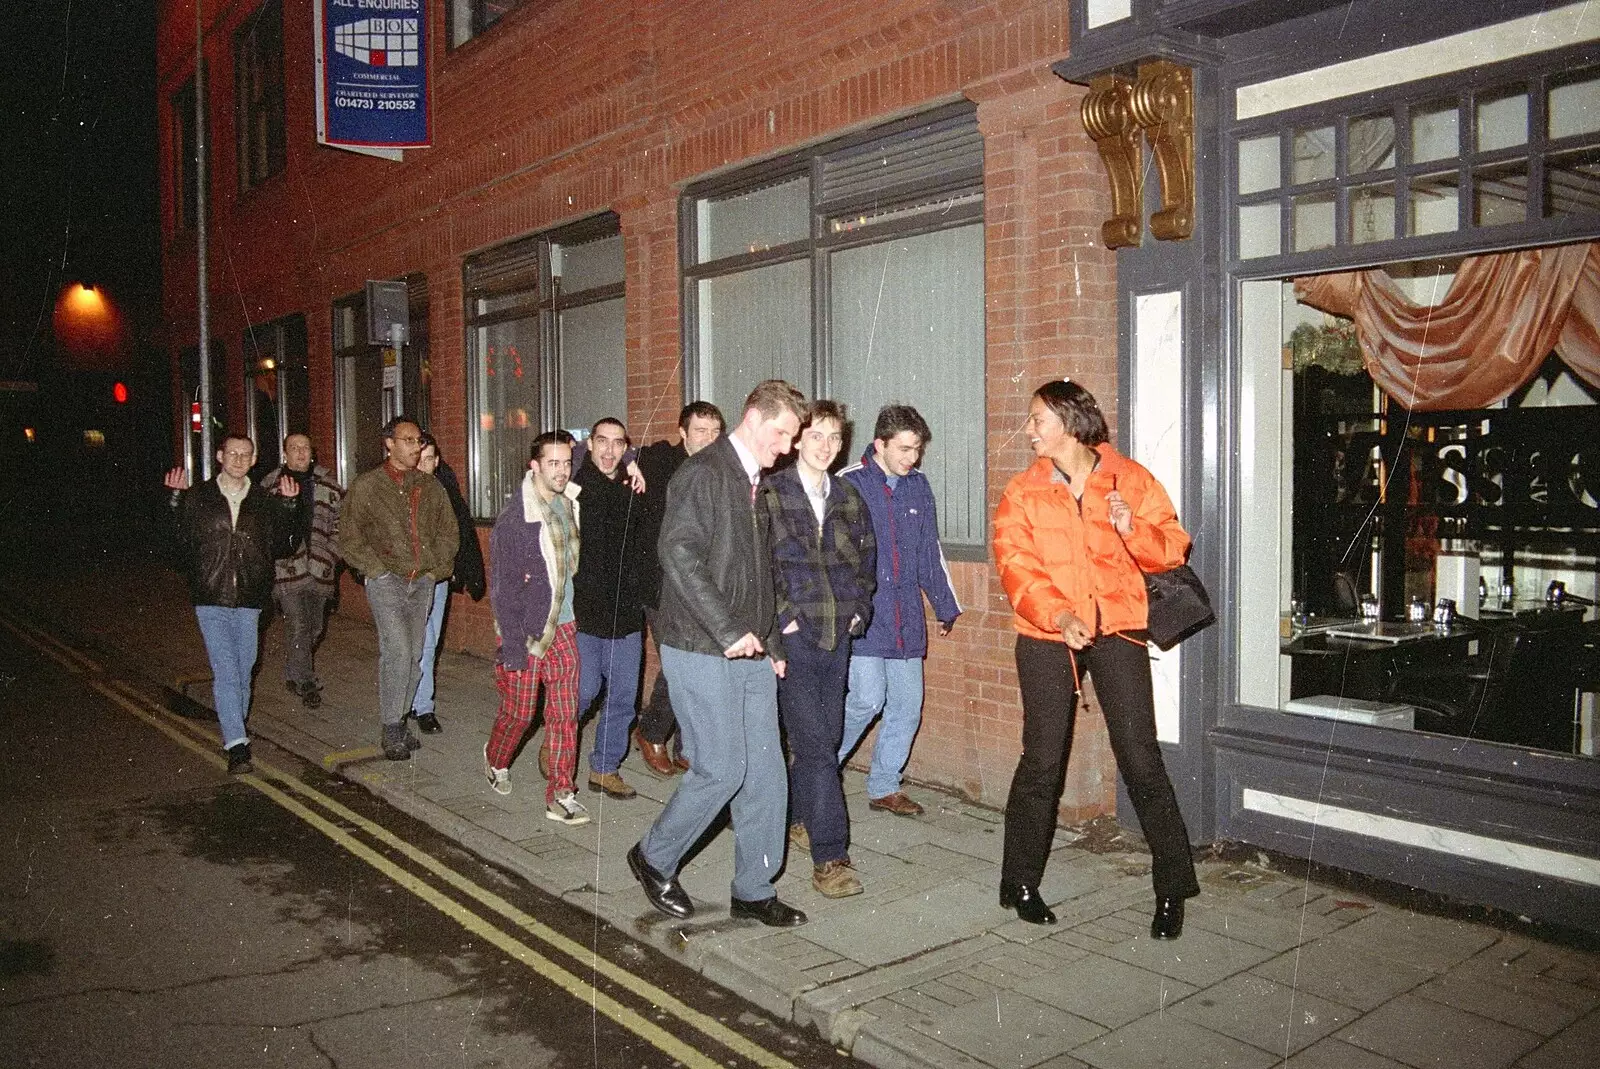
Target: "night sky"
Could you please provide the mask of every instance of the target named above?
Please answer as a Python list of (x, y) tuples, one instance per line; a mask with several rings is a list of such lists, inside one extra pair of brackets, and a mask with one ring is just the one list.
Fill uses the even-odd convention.
[(5, 3), (0, 18), (0, 39), (8, 43), (6, 62), (0, 65), (0, 254), (5, 285), (0, 287), (0, 379), (33, 379), (48, 375), (57, 359), (51, 342), (50, 319), (57, 294), (67, 282), (84, 281), (99, 285), (132, 322), (136, 340), (130, 360), (152, 360), (149, 339), (159, 311), (154, 20), (155, 0), (40, 0), (36, 3)]

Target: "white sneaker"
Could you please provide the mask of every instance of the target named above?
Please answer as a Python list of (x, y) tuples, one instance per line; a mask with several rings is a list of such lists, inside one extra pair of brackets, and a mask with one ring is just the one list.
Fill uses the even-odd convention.
[(548, 819), (570, 826), (579, 826), (587, 824), (591, 819), (585, 807), (578, 801), (573, 791), (557, 794), (547, 806), (546, 815)]
[(484, 745), (484, 772), (487, 780), (494, 791), (501, 795), (509, 795), (512, 790), (508, 769), (496, 769), (489, 762), (487, 755), (487, 744)]

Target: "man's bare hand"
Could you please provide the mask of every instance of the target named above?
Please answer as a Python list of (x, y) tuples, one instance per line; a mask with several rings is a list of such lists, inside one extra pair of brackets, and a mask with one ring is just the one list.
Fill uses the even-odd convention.
[(752, 633), (747, 633), (723, 652), (726, 659), (736, 659), (759, 656), (764, 652), (764, 648), (760, 640)]
[(786, 678), (786, 660), (772, 660), (773, 669), (777, 677), (780, 679)]
[(637, 461), (630, 461), (625, 469), (631, 489), (636, 493), (642, 494), (647, 492), (647, 482)]
[(187, 471), (182, 467), (175, 467), (166, 473), (163, 479), (163, 484), (167, 489), (175, 491), (186, 491), (189, 487), (189, 481)]
[(292, 498), (298, 495), (299, 489), (297, 481), (289, 475), (281, 475), (275, 491), (278, 495), (287, 498)]

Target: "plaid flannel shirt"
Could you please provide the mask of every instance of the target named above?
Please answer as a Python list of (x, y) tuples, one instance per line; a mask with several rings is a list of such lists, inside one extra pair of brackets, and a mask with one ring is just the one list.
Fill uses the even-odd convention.
[(859, 615), (864, 626), (870, 619), (876, 571), (876, 544), (870, 515), (858, 491), (845, 480), (832, 477), (820, 526), (797, 469), (793, 466), (764, 478), (759, 497), (762, 515), (768, 523), (779, 630), (786, 630), (795, 620), (803, 621), (821, 649), (832, 650), (848, 635), (851, 619)]

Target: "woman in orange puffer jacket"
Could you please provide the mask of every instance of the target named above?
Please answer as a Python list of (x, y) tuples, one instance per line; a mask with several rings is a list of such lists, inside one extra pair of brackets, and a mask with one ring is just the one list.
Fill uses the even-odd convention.
[(1032, 923), (1056, 922), (1038, 890), (1049, 851), (1071, 740), (1081, 674), (1092, 676), (1119, 769), (1151, 849), (1156, 908), (1150, 932), (1154, 938), (1175, 938), (1182, 932), (1184, 900), (1199, 893), (1186, 829), (1157, 742), (1146, 632), (1147, 602), (1142, 570), (1163, 571), (1185, 562), (1190, 542), (1165, 491), (1149, 471), (1108, 445), (1107, 424), (1092, 394), (1070, 381), (1051, 381), (1034, 392), (1026, 427), (1037, 461), (1009, 482), (994, 518), (994, 550), (1001, 581), (1015, 612), (1016, 660), (1023, 707), (1023, 750), (1007, 799), (1000, 904)]

